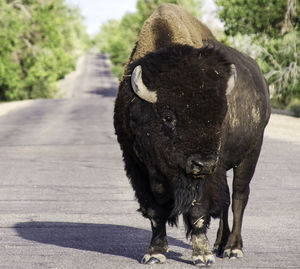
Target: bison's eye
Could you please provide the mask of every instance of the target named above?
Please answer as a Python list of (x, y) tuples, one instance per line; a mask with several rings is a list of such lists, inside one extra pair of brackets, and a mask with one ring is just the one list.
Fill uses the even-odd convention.
[(172, 114), (174, 113), (170, 113), (171, 112), (167, 113), (164, 113), (162, 120), (163, 120), (163, 124), (168, 127), (172, 129), (174, 129), (176, 125), (176, 120), (175, 115)]
[(172, 116), (167, 116), (163, 118), (163, 121), (167, 123), (172, 123), (173, 119), (174, 120)]

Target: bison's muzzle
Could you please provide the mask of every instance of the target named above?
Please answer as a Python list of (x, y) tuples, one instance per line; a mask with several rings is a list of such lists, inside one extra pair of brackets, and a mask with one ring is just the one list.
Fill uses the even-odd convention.
[(204, 159), (201, 155), (197, 154), (194, 154), (187, 158), (186, 164), (185, 171), (186, 169), (186, 174), (191, 176), (194, 178), (202, 179), (203, 178), (207, 175), (211, 175), (214, 171), (216, 167), (216, 158), (212, 157)]

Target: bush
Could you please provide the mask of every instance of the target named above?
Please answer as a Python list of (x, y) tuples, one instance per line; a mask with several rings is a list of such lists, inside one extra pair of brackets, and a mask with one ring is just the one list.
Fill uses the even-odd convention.
[(295, 31), (295, 30), (278, 39), (273, 39), (263, 40), (261, 43), (262, 48), (258, 62), (259, 62), (272, 90), (272, 98), (277, 98), (283, 106), (287, 105), (291, 98), (296, 97), (300, 97), (300, 54), (296, 52), (300, 50), (300, 32)]
[(84, 27), (82, 18), (77, 9), (66, 5), (64, 0), (45, 0), (41, 1), (31, 0), (22, 1), (0, 0), (0, 37), (1, 41), (0, 48), (0, 99), (5, 101), (38, 98), (46, 98), (53, 97), (56, 92), (55, 82), (62, 78), (74, 68), (76, 60), (80, 52), (87, 48), (89, 39)]
[(259, 38), (250, 36), (237, 35), (231, 39), (231, 45), (251, 56), (256, 59), (262, 70), (267, 80), (270, 87), (271, 99), (273, 107), (283, 109), (288, 105), (292, 98), (300, 98), (300, 54), (296, 52), (300, 50), (300, 32), (294, 30), (279, 39), (275, 38), (267, 38), (264, 36)]
[(216, 4), (220, 6), (219, 13), (220, 18), (224, 21), (226, 33), (239, 40), (232, 45), (237, 48), (254, 57), (260, 66), (270, 86), (272, 106), (283, 109), (286, 108), (293, 98), (300, 98), (300, 54), (298, 53), (300, 50), (300, 10), (299, 3), (295, 0), (278, 0), (272, 1), (264, 0), (260, 1), (256, 0), (251, 1), (237, 0), (217, 0)]
[(293, 112), (296, 117), (300, 117), (300, 99), (296, 98), (294, 99), (293, 99), (287, 107), (288, 110), (292, 112)]

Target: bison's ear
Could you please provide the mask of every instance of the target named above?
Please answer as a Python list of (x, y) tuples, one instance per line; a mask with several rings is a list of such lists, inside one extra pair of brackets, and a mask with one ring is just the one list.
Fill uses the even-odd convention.
[(134, 92), (142, 99), (148, 102), (152, 103), (156, 103), (157, 101), (157, 95), (156, 91), (149, 91), (143, 82), (142, 77), (142, 68), (139, 64), (138, 66), (136, 66), (132, 73), (131, 80), (131, 84)]
[(231, 64), (230, 69), (231, 67), (231, 74), (228, 80), (227, 84), (226, 95), (229, 95), (233, 89), (237, 80), (237, 73), (236, 68), (234, 64)]

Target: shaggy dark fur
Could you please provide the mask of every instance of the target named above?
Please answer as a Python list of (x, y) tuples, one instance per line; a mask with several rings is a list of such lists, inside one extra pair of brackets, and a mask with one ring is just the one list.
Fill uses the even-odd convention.
[[(179, 215), (183, 214), (187, 232), (187, 236), (206, 232), (211, 217), (223, 217), (215, 246), (220, 254), (225, 249), (241, 249), (242, 244), (240, 230), (233, 230), (227, 245), (228, 233), (227, 213), (230, 200), (226, 176), (226, 171), (234, 167), (233, 198), (234, 217), (239, 223), (249, 195), (249, 183), (252, 178), (261, 147), (263, 132), (269, 118), (270, 110), (267, 85), (256, 63), (249, 57), (223, 45), (212, 38), (207, 47), (199, 48), (174, 43), (172, 37), (176, 32), (170, 30), (171, 35), (168, 42), (156, 38), (154, 43), (159, 42), (160, 49), (144, 54), (142, 45), (147, 43), (145, 39), (139, 40), (126, 67), (124, 77), (120, 84), (118, 96), (115, 105), (114, 126), (123, 154), (127, 175), (130, 180), (143, 215), (151, 220), (153, 235), (147, 254), (159, 253), (164, 255), (167, 248), (165, 222), (175, 226)], [(130, 76), (137, 65), (141, 66), (143, 82), (149, 91), (157, 91), (157, 102), (151, 104), (133, 93)], [(191, 174), (188, 166), (194, 163), (197, 158), (204, 162), (215, 162), (215, 169), (199, 179)], [(228, 81), (231, 75), (231, 64), (234, 64), (237, 71), (237, 81), (231, 93), (226, 92)], [(203, 218), (203, 226), (196, 224), (199, 218)], [(179, 9), (172, 6), (172, 14)], [(146, 24), (146, 29), (151, 29), (151, 25)], [(168, 6), (164, 6), (165, 13)], [(181, 28), (177, 26), (169, 29)]]
[[(159, 191), (152, 190), (157, 199), (162, 196), (161, 200), (166, 200), (165, 190), (168, 194), (173, 190), (168, 186), (170, 179), (174, 181), (176, 187), (172, 184), (175, 194), (168, 198), (174, 200), (173, 208), (171, 215), (175, 217), (189, 209), (193, 200), (199, 200), (201, 196), (203, 183), (180, 173), (184, 167), (185, 159), (192, 154), (198, 152), (205, 154), (217, 154), (221, 131), (221, 126), (227, 110), (226, 98), (225, 93), (227, 80), (230, 74), (230, 65), (222, 54), (212, 48), (195, 49), (189, 46), (174, 45), (150, 54), (129, 66), (131, 72), (137, 64), (142, 66), (144, 83), (149, 89), (158, 91), (158, 103), (153, 106), (144, 102), (140, 106), (140, 100), (133, 100), (129, 113), (132, 119), (131, 128), (135, 133), (134, 149), (139, 159), (145, 164), (149, 171), (154, 171), (151, 177), (155, 177), (155, 181), (160, 181), (165, 191), (161, 195)], [(162, 124), (156, 120), (165, 116), (173, 117), (176, 122), (176, 128), (172, 129), (171, 123)], [(218, 192), (222, 205), (224, 193)], [(210, 187), (220, 187), (215, 182)], [(157, 151), (153, 151), (153, 143)], [(140, 202), (144, 204), (142, 196)], [(159, 167), (159, 173), (155, 170)], [(181, 154), (180, 159), (177, 154)]]

